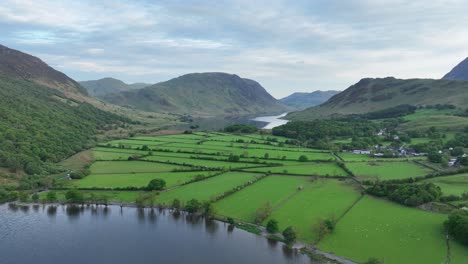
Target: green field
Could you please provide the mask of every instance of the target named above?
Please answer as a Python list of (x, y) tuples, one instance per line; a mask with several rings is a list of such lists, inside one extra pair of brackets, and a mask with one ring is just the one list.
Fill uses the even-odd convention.
[(269, 176), (230, 196), (223, 199), (215, 204), (216, 213), (221, 215), (228, 216), (245, 221), (253, 221), (255, 217), (255, 211), (264, 204), (268, 202), (273, 206), (278, 204), (289, 196), (295, 194), (300, 186), (305, 186), (311, 183), (310, 179), (303, 177), (273, 176)]
[[(85, 197), (89, 197), (92, 193), (96, 196), (104, 196), (108, 197), (110, 203), (111, 202), (115, 202), (120, 203), (120, 202), (127, 203), (131, 203), (135, 202), (136, 198), (143, 192), (133, 191), (82, 191)], [(56, 191), (58, 200), (61, 202), (65, 202), (66, 201), (65, 196), (66, 191)], [(46, 197), (47, 192), (43, 192), (39, 194), (40, 199), (42, 199)]]
[(125, 173), (134, 173), (157, 172), (168, 172), (172, 171), (176, 169), (189, 169), (191, 168), (177, 165), (172, 165), (152, 162), (136, 161), (97, 161), (91, 165), (90, 169), (92, 174), (102, 174)]
[(337, 153), (337, 155), (345, 161), (365, 161), (373, 159), (368, 155), (361, 154), (345, 153)]
[(432, 263), (445, 263), (446, 255), (446, 248), (442, 223), (446, 220), (446, 215), (431, 213), (416, 209), (405, 207), (389, 202), (366, 196), (357, 203), (338, 223), (334, 232), (319, 243), (319, 249), (337, 254), (359, 262), (363, 262), (372, 257), (378, 258), (384, 263), (392, 264), (407, 263), (421, 264)]
[(313, 176), (311, 175), (330, 176), (347, 176), (347, 173), (340, 167), (334, 163), (317, 163), (315, 164), (299, 165), (295, 165), (272, 167), (246, 169), (246, 171), (262, 172), (281, 173), (289, 174), (306, 175)]
[(223, 168), (227, 169), (232, 168), (232, 169), (243, 168), (262, 166), (264, 165), (259, 164), (250, 163), (234, 162), (229, 162), (198, 159), (181, 158), (175, 157), (151, 156), (143, 158), (143, 160), (155, 161), (166, 162), (171, 162), (182, 165), (190, 165), (199, 167), (214, 168), (222, 169)]
[(417, 177), (424, 176), (430, 172), (431, 170), (424, 167), (418, 165), (412, 162), (352, 162), (345, 164), (359, 179), (366, 180), (380, 180), (403, 179), (413, 177)]
[(179, 199), (184, 203), (191, 199), (196, 199), (200, 201), (208, 201), (225, 192), (243, 184), (261, 175), (258, 174), (233, 172), (229, 172), (218, 176), (190, 184), (162, 193), (159, 195), (155, 196), (155, 202), (159, 204), (170, 205), (174, 199)]
[(167, 188), (187, 182), (193, 179), (198, 175), (202, 175), (206, 176), (213, 173), (200, 171), (196, 172), (174, 172), (152, 173), (124, 174), (92, 174), (80, 180), (73, 180), (71, 184), (79, 188), (114, 188), (137, 187), (145, 187), (153, 179), (163, 179), (166, 183)]
[(313, 225), (322, 219), (329, 218), (339, 218), (360, 196), (360, 192), (356, 190), (356, 186), (352, 185), (351, 182), (342, 181), (327, 179), (320, 179), (308, 185), (276, 210), (272, 214), (269, 219), (276, 219), (279, 223), (280, 230), (284, 230), (287, 226), (292, 226), (298, 234), (298, 240), (310, 243), (315, 242), (316, 235), (313, 231)]
[(431, 182), (435, 184), (441, 188), (443, 193), (443, 195), (457, 195), (459, 196), (465, 192), (467, 192), (468, 194), (468, 174), (461, 174), (459, 175), (449, 176), (433, 178), (425, 181), (426, 182)]

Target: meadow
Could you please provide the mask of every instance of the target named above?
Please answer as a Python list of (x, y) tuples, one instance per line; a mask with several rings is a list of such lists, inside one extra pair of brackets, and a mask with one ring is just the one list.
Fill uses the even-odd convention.
[(350, 162), (346, 164), (347, 168), (351, 170), (356, 177), (362, 180), (383, 180), (402, 179), (414, 177), (419, 177), (427, 175), (431, 170), (425, 167), (420, 166), (415, 163), (411, 162), (390, 161), (388, 162), (370, 161), (368, 162)]
[[(64, 181), (57, 193), (60, 201), (65, 201), (63, 188), (75, 188), (81, 190), (86, 197), (106, 196), (109, 201), (133, 204), (144, 196), (143, 204), (150, 205), (170, 206), (176, 198), (184, 205), (191, 199), (212, 203), (215, 217), (221, 219), (232, 218), (239, 222), (254, 223), (258, 209), (269, 203), (272, 211), (260, 225), (265, 225), (271, 218), (278, 221), (280, 231), (292, 225), (300, 242), (318, 246), (321, 250), (343, 256), (357, 262), (363, 262), (374, 256), (385, 263), (403, 263), (410, 258), (413, 263), (443, 263), (447, 254), (442, 223), (448, 216), (407, 207), (366, 195), (357, 180), (385, 180), (424, 176), (433, 171), (408, 159), (376, 159), (366, 155), (338, 152), (339, 160), (330, 151), (310, 149), (285, 144), (286, 138), (261, 135), (237, 135), (214, 132), (198, 132), (194, 134), (138, 137), (105, 143), (72, 159), (81, 161), (92, 159), (89, 175), (81, 179)], [(451, 194), (461, 195), (467, 186), (467, 173), (424, 180), (442, 187), (444, 195)], [(450, 240), (451, 263), (466, 263), (468, 259), (466, 248)], [(335, 219), (336, 228), (319, 241), (315, 228), (318, 222), (327, 219)], [(142, 191), (152, 179), (163, 179), (166, 184), (165, 189), (157, 192)], [(355, 176), (350, 175), (338, 164), (342, 161)], [(255, 141), (255, 143), (239, 143), (239, 139), (245, 142)], [(306, 156), (305, 160), (299, 161), (300, 156)], [(41, 193), (39, 197), (44, 198), (47, 193)], [(64, 162), (63, 166), (74, 165)]]

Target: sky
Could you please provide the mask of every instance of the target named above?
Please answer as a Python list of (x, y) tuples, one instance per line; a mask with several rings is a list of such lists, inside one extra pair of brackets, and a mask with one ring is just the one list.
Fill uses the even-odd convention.
[(225, 1), (221, 0), (203, 1), (188, 0), (152, 1), (104, 1), (82, 0), (78, 1), (0, 0), (0, 44), (37, 56), (53, 67), (79, 81), (109, 77), (120, 79), (128, 83), (137, 82), (155, 83), (193, 72), (227, 72), (258, 81), (275, 97), (280, 98), (295, 92), (310, 92), (316, 90), (343, 90), (363, 78), (393, 76), (397, 78), (440, 78), (468, 55), (468, 2), (464, 0), (390, 0), (297, 0), (279, 1), (247, 0)]

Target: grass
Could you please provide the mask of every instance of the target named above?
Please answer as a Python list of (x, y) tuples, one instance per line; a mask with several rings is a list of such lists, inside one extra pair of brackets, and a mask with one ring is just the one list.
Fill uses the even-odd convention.
[(245, 221), (253, 222), (255, 218), (255, 213), (258, 208), (268, 202), (273, 206), (275, 206), (288, 197), (296, 193), (299, 186), (304, 186), (310, 184), (310, 180), (306, 177), (274, 176), (269, 176), (238, 192), (219, 201), (215, 205), (215, 210), (217, 214), (231, 217)]
[(382, 180), (401, 179), (413, 177), (423, 176), (429, 173), (431, 171), (426, 168), (411, 162), (373, 162), (351, 162), (346, 164), (347, 168), (351, 170), (354, 174), (354, 175), (363, 180)]
[(467, 174), (463, 174), (451, 176), (439, 177), (426, 180), (424, 181), (427, 182), (431, 182), (435, 184), (441, 188), (443, 193), (443, 195), (457, 195), (459, 196), (465, 192), (468, 192), (468, 172)]
[(230, 172), (205, 180), (182, 186), (167, 192), (164, 192), (157, 196), (155, 196), (155, 202), (158, 204), (167, 205), (171, 204), (174, 199), (178, 199), (184, 203), (191, 199), (196, 199), (200, 201), (208, 201), (222, 194), (259, 176), (259, 174), (233, 172)]
[(260, 164), (249, 163), (235, 162), (229, 162), (197, 159), (184, 158), (172, 157), (154, 156), (144, 157), (143, 161), (144, 160), (155, 161), (168, 162), (172, 162), (183, 165), (191, 165), (201, 167), (211, 168), (226, 169), (233, 168), (231, 169), (242, 168), (259, 166), (263, 166)]
[[(207, 175), (211, 173), (199, 171), (200, 172), (172, 172), (150, 173), (126, 174), (97, 174), (86, 176), (85, 178), (78, 180), (73, 180), (72, 185), (79, 188), (114, 188), (137, 187), (145, 187), (153, 179), (163, 179), (166, 183), (166, 188), (168, 188), (187, 182), (193, 179), (198, 175)], [(214, 172), (211, 172), (212, 175)]]
[(300, 175), (308, 175), (313, 176), (311, 175), (330, 176), (347, 176), (347, 173), (340, 167), (334, 163), (314, 163), (316, 164), (282, 166), (247, 169), (245, 171), (265, 172), (278, 173), (295, 174)]
[(120, 160), (128, 160), (128, 158), (134, 156), (135, 154), (128, 153), (101, 151), (93, 150), (93, 154), (94, 158), (96, 161)]
[(176, 169), (189, 169), (189, 167), (185, 167), (177, 165), (173, 165), (157, 163), (152, 162), (134, 161), (97, 161), (91, 165), (91, 174), (102, 174), (125, 173), (134, 173), (157, 172), (168, 172), (172, 171)]
[(435, 109), (419, 109), (413, 114), (407, 115), (402, 118), (408, 121), (412, 121), (417, 120), (424, 118), (425, 118), (436, 115), (441, 115), (445, 116), (450, 114), (454, 112), (454, 110), (448, 109), (441, 110)]
[(357, 203), (338, 223), (334, 232), (319, 243), (319, 249), (337, 254), (358, 262), (363, 262), (372, 257), (378, 258), (385, 263), (391, 264), (408, 263), (420, 264), (433, 263), (445, 263), (446, 249), (442, 222), (448, 217), (445, 215), (432, 213), (412, 208), (405, 207), (389, 202), (366, 196)]
[(317, 238), (312, 226), (319, 221), (328, 218), (339, 218), (360, 196), (360, 192), (356, 190), (356, 187), (349, 182), (329, 179), (320, 179), (307, 186), (273, 212), (273, 213), (265, 223), (270, 219), (276, 219), (279, 223), (280, 230), (284, 230), (287, 226), (292, 226), (298, 234), (298, 240), (308, 243), (313, 243)]
[(345, 161), (365, 161), (373, 159), (368, 155), (361, 154), (345, 153), (337, 153), (337, 155)]

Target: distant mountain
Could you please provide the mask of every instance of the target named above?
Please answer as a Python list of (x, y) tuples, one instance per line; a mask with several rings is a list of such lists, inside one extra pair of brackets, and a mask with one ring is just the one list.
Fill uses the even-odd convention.
[(448, 73), (443, 77), (443, 79), (452, 80), (468, 80), (468, 58), (467, 58), (464, 60), (455, 67)]
[(327, 91), (320, 91), (318, 90), (310, 93), (300, 92), (294, 93), (284, 98), (280, 99), (280, 102), (295, 109), (300, 110), (310, 107), (318, 105), (326, 101), (331, 97), (341, 91), (335, 91), (331, 90)]
[(127, 91), (135, 89), (140, 89), (151, 85), (152, 84), (142, 83), (127, 84), (120, 80), (112, 78), (102, 78), (104, 79), (84, 81), (79, 82), (88, 92), (92, 96), (99, 98), (107, 94), (112, 93)]
[(29, 80), (41, 85), (63, 92), (66, 96), (86, 95), (87, 93), (85, 89), (78, 83), (61, 72), (54, 69), (45, 63), (40, 59), (31, 55), (0, 45), (0, 73), (13, 78)]
[(175, 78), (165, 82), (158, 83), (142, 89), (127, 91), (105, 95), (103, 99), (111, 103), (124, 106), (129, 106), (146, 111), (180, 113), (184, 113), (201, 116), (229, 116), (253, 114), (274, 113), (278, 113), (286, 111), (287, 107), (274, 98), (258, 83), (252, 80), (242, 78), (234, 74), (220, 73), (192, 73)]
[(389, 78), (365, 79), (361, 80), (344, 91), (332, 97), (326, 102), (320, 105), (289, 114), (286, 118), (294, 120), (308, 120), (327, 117), (337, 114), (361, 114), (389, 108), (404, 104), (417, 106), (422, 105), (451, 104), (461, 108), (466, 108), (468, 105), (468, 81), (448, 80), (414, 79), (405, 80), (388, 77)]

